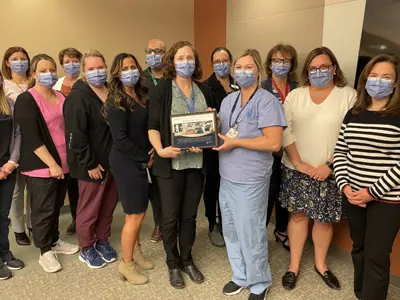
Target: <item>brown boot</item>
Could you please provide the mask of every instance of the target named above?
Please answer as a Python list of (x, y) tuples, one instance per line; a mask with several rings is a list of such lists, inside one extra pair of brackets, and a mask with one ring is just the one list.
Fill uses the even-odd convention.
[(134, 260), (135, 262), (138, 267), (143, 270), (150, 270), (154, 268), (154, 264), (150, 261), (145, 258), (141, 249), (140, 243), (139, 245), (134, 248), (134, 254), (133, 252)]
[(122, 281), (123, 281), (127, 280), (130, 284), (135, 285), (139, 285), (146, 284), (148, 281), (147, 277), (141, 274), (137, 271), (135, 263), (133, 261), (128, 263), (126, 263), (121, 259), (119, 266), (119, 274)]

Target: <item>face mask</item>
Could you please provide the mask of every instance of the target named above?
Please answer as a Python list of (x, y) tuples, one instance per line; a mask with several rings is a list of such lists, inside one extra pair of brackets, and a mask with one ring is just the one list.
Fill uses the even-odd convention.
[(289, 72), (291, 68), (291, 66), (290, 65), (278, 64), (276, 65), (272, 64), (271, 66), (271, 70), (274, 75), (279, 78), (285, 77)]
[(130, 87), (134, 87), (136, 85), (140, 78), (139, 70), (137, 69), (133, 70), (130, 70), (121, 72), (121, 74), (120, 79), (124, 86)]
[(253, 71), (235, 71), (234, 77), (235, 76), (236, 83), (242, 88), (246, 88), (252, 86), (255, 82), (256, 81), (255, 72)]
[(378, 99), (383, 99), (387, 97), (392, 94), (394, 89), (393, 84), (391, 80), (387, 79), (373, 78), (371, 77), (367, 79), (367, 80), (365, 88), (366, 88), (367, 92), (371, 97), (371, 98)]
[(195, 69), (195, 62), (193, 61), (180, 61), (182, 62), (177, 62), (175, 63), (176, 73), (183, 78), (187, 78), (191, 77)]
[(222, 63), (220, 64), (214, 64), (214, 70), (215, 74), (219, 77), (224, 78), (228, 76), (230, 72), (229, 67), (230, 65), (227, 63)]
[(12, 61), (11, 64), (11, 69), (16, 73), (21, 75), (25, 74), (29, 67), (29, 63), (28, 60), (20, 60), (16, 61)]
[(311, 74), (309, 74), (309, 80), (311, 84), (319, 88), (321, 88), (327, 86), (330, 82), (332, 80), (333, 76), (331, 71), (323, 72), (322, 72), (319, 70), (318, 69), (315, 73)]
[(89, 84), (94, 86), (97, 87), (103, 86), (106, 83), (107, 77), (106, 69), (100, 69), (96, 70), (88, 71), (86, 74), (86, 79)]
[(160, 55), (156, 55), (154, 52), (146, 56), (146, 62), (148, 66), (152, 69), (158, 69), (162, 67), (162, 56)]
[(77, 77), (80, 73), (80, 63), (66, 63), (68, 64), (64, 64), (64, 69), (65, 73), (72, 77)]
[(55, 85), (58, 79), (57, 75), (56, 73), (52, 73), (49, 72), (45, 73), (39, 73), (38, 80), (39, 83), (43, 86), (50, 89), (51, 88)]

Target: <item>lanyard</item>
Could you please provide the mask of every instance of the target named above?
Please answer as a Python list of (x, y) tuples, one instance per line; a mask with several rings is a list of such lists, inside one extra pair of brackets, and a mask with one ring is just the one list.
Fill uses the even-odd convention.
[(242, 108), (239, 112), (233, 124), (232, 123), (232, 117), (237, 105), (239, 99), (241, 95), (241, 92), (239, 92), (234, 104), (231, 111), (229, 119), (229, 128), (236, 127), (238, 123), (238, 119), (241, 114), (247, 105), (252, 99), (253, 97), (256, 93), (258, 89), (256, 89), (253, 93), (249, 99)]
[(273, 78), (272, 77), (272, 82), (274, 87), (278, 93), (280, 97), (281, 102), (284, 103), (286, 97), (290, 91), (290, 86), (288, 82), (286, 82), (285, 94), (283, 94), (283, 93), (279, 88)]
[(194, 95), (193, 82), (192, 84), (192, 88), (190, 96), (190, 103), (189, 103), (187, 98), (180, 88), (179, 87), (175, 79), (173, 80), (175, 85), (178, 89), (181, 95), (185, 102), (190, 113), (194, 113), (195, 111), (195, 99)]
[(150, 77), (152, 80), (155, 86), (157, 86), (158, 82), (155, 78), (150, 69), (149, 68), (148, 72), (150, 76)]
[(13, 79), (12, 80), (18, 87), (23, 93), (24, 91), (18, 83)]

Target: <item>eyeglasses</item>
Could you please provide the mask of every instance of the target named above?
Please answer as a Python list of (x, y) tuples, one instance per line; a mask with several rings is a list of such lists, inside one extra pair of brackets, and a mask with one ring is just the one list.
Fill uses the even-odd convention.
[(272, 58), (272, 64), (274, 64), (279, 65), (277, 64), (291, 65), (291, 59), (286, 59), (276, 58)]
[(150, 48), (146, 48), (145, 51), (146, 54), (150, 54), (154, 52), (155, 54), (160, 55), (158, 54), (163, 54), (165, 51), (163, 49), (159, 48), (152, 49)]
[(224, 60), (217, 60), (213, 61), (213, 63), (214, 65), (219, 64), (230, 64), (230, 60), (226, 59)]
[(317, 68), (318, 67), (310, 67), (308, 70), (309, 74), (315, 74), (318, 70), (323, 73), (330, 71), (332, 69), (333, 65), (323, 65)]

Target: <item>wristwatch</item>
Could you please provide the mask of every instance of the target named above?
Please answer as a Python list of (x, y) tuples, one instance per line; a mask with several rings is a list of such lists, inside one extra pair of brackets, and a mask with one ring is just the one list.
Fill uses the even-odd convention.
[(327, 164), (326, 165), (333, 171), (334, 171), (333, 163), (329, 161), (325, 163)]
[(19, 166), (19, 164), (13, 161), (9, 160), (8, 163), (12, 165), (13, 165), (13, 166), (16, 170)]

